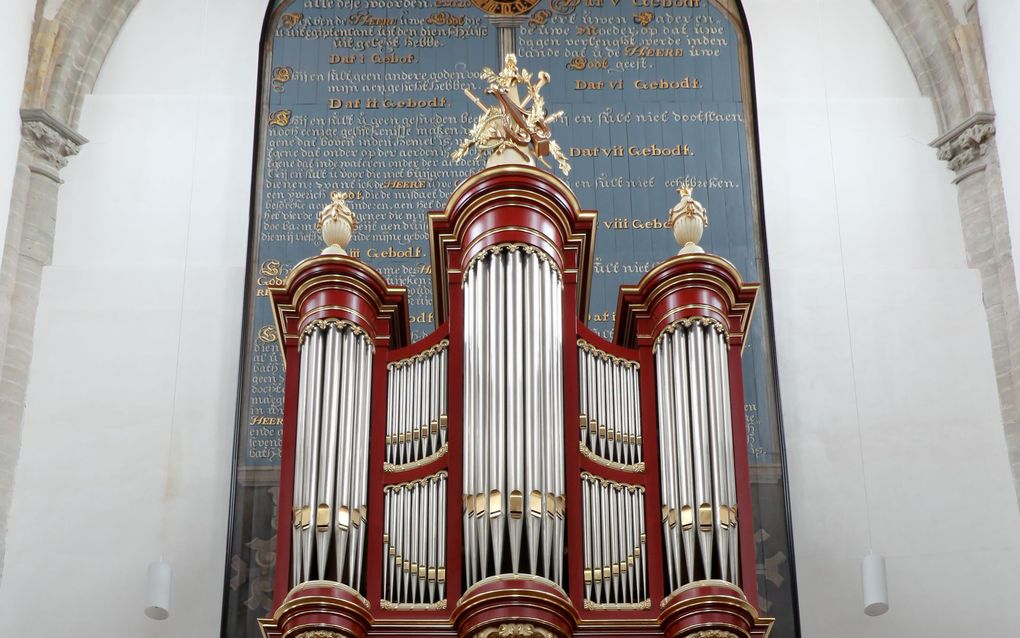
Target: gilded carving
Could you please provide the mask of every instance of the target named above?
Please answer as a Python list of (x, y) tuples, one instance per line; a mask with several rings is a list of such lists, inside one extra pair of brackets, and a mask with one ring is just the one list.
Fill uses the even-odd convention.
[[(503, 69), (498, 73), (489, 68), (484, 68), (481, 77), (490, 83), (485, 93), (496, 98), (498, 105), (488, 106), (466, 88), (465, 93), (482, 112), (468, 136), (453, 154), (452, 158), (459, 161), (464, 158), (473, 146), (480, 154), (488, 152), (492, 154), (491, 160), (504, 153), (517, 154), (520, 163), (531, 163), (535, 157), (548, 166), (544, 159), (544, 155), (552, 155), (565, 175), (569, 174), (570, 166), (565, 155), (557, 143), (550, 136), (549, 125), (564, 115), (562, 111), (547, 115), (544, 100), (540, 93), (541, 88), (551, 79), (545, 70), (538, 73), (536, 82), (532, 82), (532, 74), (524, 68), (518, 69), (516, 56), (511, 52), (505, 56)], [(524, 99), (519, 98), (518, 89), (521, 85), (527, 90)]]
[(294, 638), (349, 638), (349, 634), (334, 630), (317, 629), (315, 630), (307, 631), (297, 634)]
[(738, 634), (732, 631), (717, 629), (710, 629), (706, 630), (702, 630), (685, 636), (684, 638), (743, 638)]
[(490, 627), (483, 629), (475, 634), (474, 638), (556, 638), (553, 633), (545, 629), (537, 627), (529, 623), (505, 623), (495, 627)]

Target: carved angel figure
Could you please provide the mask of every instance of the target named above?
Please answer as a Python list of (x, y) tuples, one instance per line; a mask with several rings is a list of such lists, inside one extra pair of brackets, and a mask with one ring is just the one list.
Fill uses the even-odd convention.
[[(462, 160), (474, 146), (480, 155), (489, 151), (494, 156), (509, 152), (519, 154), (523, 162), (532, 163), (535, 157), (548, 167), (544, 155), (552, 155), (565, 175), (569, 174), (570, 166), (565, 155), (557, 143), (551, 137), (548, 125), (563, 116), (562, 111), (548, 115), (540, 91), (551, 77), (544, 71), (538, 73), (536, 82), (532, 83), (532, 74), (525, 69), (519, 69), (515, 54), (506, 54), (503, 67), (498, 74), (486, 66), (480, 77), (490, 83), (485, 93), (494, 96), (498, 104), (489, 107), (466, 88), (465, 93), (478, 107), (482, 112), (466, 138), (453, 154), (453, 160)], [(522, 100), (519, 96), (519, 88), (522, 84), (526, 90), (526, 95)]]

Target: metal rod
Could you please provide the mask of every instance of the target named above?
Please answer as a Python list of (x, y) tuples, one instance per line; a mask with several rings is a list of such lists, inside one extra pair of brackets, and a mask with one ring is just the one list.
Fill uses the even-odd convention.
[(474, 441), (476, 428), (475, 411), (475, 404), (477, 400), (475, 328), (474, 329), (475, 280), (474, 271), (470, 269), (466, 275), (464, 286), (464, 353), (465, 368), (464, 381), (466, 385), (464, 396), (462, 437), (464, 453), (463, 458), (463, 524), (466, 580), (469, 586), (475, 582), (475, 563), (476, 559), (473, 518), (474, 496), (474, 471), (475, 448)]
[(478, 371), (480, 382), (478, 388), (480, 400), (477, 423), (478, 455), (476, 502), (475, 507), (477, 539), (479, 543), (479, 578), (484, 579), (488, 574), (488, 550), (490, 534), (488, 528), (488, 497), (490, 489), (488, 485), (488, 471), (490, 463), (491, 443), (488, 424), (489, 408), (491, 401), (491, 379), (489, 366), (492, 361), (492, 345), (488, 338), (491, 331), (485, 330), (487, 310), (489, 306), (489, 299), (492, 295), (492, 284), (489, 273), (491, 267), (488, 259), (482, 259), (477, 264), (479, 295), (475, 305), (477, 337), (479, 346)]
[(691, 458), (692, 453), (691, 386), (691, 375), (696, 373), (689, 355), (687, 329), (680, 328), (673, 335), (673, 368), (677, 387), (682, 390), (676, 392), (674, 409), (679, 419), (677, 423), (679, 436), (674, 442), (676, 447), (674, 453), (680, 490), (678, 494), (681, 518), (681, 529), (686, 567), (686, 582), (694, 581), (695, 557), (695, 541), (697, 520), (697, 504), (695, 500), (693, 470)]
[(660, 426), (659, 441), (660, 462), (661, 466), (660, 484), (662, 492), (662, 521), (666, 559), (666, 589), (668, 594), (681, 584), (680, 569), (681, 560), (679, 550), (677, 528), (678, 522), (677, 482), (676, 462), (674, 458), (676, 451), (676, 426), (674, 408), (674, 394), (682, 389), (677, 383), (672, 366), (673, 334), (665, 333), (655, 350), (656, 366), (657, 407)]
[(439, 483), (439, 490), (438, 525), (437, 544), (438, 542), (437, 555), (437, 580), (440, 600), (445, 599), (446, 575), (446, 566), (445, 555), (447, 539), (446, 538), (446, 503), (447, 485), (446, 474), (444, 473), (440, 476)]
[(521, 317), (523, 294), (521, 274), (521, 251), (515, 250), (508, 254), (507, 313), (508, 320), (507, 337), (507, 390), (508, 395), (507, 412), (508, 443), (507, 492), (509, 515), (508, 519), (511, 566), (512, 573), (519, 573), (525, 509), (524, 475), (523, 414), (523, 375), (527, 372), (522, 363), (522, 330), (524, 323)]
[(489, 449), (490, 458), (489, 485), (490, 490), (488, 503), (489, 525), (492, 541), (494, 573), (501, 573), (507, 512), (506, 485), (506, 391), (506, 360), (507, 356), (505, 328), (506, 294), (506, 270), (503, 252), (491, 255), (489, 314), (489, 349), (490, 359), (488, 368), (492, 376), (489, 418), (493, 439)]
[(541, 461), (543, 457), (539, 392), (541, 375), (539, 349), (541, 345), (539, 329), (541, 317), (538, 257), (531, 252), (525, 256), (525, 309), (528, 314), (528, 330), (524, 332), (525, 371), (527, 371), (525, 421), (526, 486), (524, 491), (527, 502), (527, 538), (529, 561), (529, 572), (535, 575), (539, 574), (538, 558), (540, 553), (541, 526), (544, 515), (544, 492), (542, 488)]
[(295, 466), (293, 478), (293, 496), (292, 500), (293, 522), (293, 534), (291, 564), (291, 585), (294, 586), (302, 581), (301, 575), (302, 541), (303, 532), (302, 527), (304, 501), (305, 443), (307, 436), (307, 428), (306, 407), (308, 392), (310, 362), (308, 349), (308, 339), (300, 344), (300, 368), (299, 391), (295, 448)]

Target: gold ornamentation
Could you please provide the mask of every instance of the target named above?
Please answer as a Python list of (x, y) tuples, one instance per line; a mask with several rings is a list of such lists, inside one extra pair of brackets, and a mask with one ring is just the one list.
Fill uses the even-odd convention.
[(302, 13), (296, 12), (286, 13), (281, 16), (281, 22), (285, 28), (291, 28), (299, 23), (304, 17)]
[(276, 82), (285, 83), (292, 79), (293, 71), (291, 67), (284, 66), (282, 67), (278, 67), (274, 69), (273, 78)]
[(437, 473), (414, 480), (402, 483), (385, 485), (384, 491), (395, 493), (404, 489), (416, 489), (420, 486), (424, 486), (433, 481), (437, 481), (441, 479), (447, 478), (448, 474), (446, 470), (442, 470)]
[(610, 354), (601, 350), (584, 340), (579, 338), (577, 342), (578, 347), (586, 352), (591, 354), (599, 358), (603, 361), (609, 361), (616, 365), (627, 368), (640, 369), (639, 362), (625, 359)]
[(635, 490), (641, 493), (645, 493), (645, 488), (643, 485), (635, 484), (629, 484), (615, 481), (592, 474), (586, 471), (582, 471), (581, 476), (582, 480), (589, 480), (597, 482), (604, 485), (607, 485), (615, 489), (625, 489), (631, 492)]
[(387, 367), (390, 369), (399, 368), (426, 360), (450, 347), (448, 339), (443, 339), (438, 343), (425, 351), (397, 361), (389, 363)]
[(649, 11), (645, 11), (634, 14), (633, 21), (643, 27), (647, 27), (654, 19), (654, 13)]
[(464, 270), (465, 273), (470, 272), (476, 263), (486, 258), (490, 255), (495, 255), (505, 250), (509, 253), (513, 253), (519, 250), (528, 255), (535, 254), (543, 261), (549, 264), (550, 268), (559, 275), (560, 272), (558, 266), (545, 252), (528, 244), (510, 243), (504, 243), (488, 247), (477, 254), (470, 260)]
[(265, 343), (271, 343), (277, 341), (278, 335), (274, 326), (266, 325), (261, 328), (258, 333), (258, 339)]
[(275, 259), (269, 259), (262, 263), (260, 270), (261, 275), (269, 277), (276, 277), (280, 275), (282, 266), (280, 261)]
[(333, 630), (315, 629), (317, 630), (306, 631), (296, 635), (295, 638), (349, 638), (350, 634)]
[[(363, 329), (348, 320), (335, 318), (329, 318), (325, 319), (317, 319), (309, 323), (302, 332), (301, 339), (302, 344), (308, 335), (315, 331), (324, 330), (331, 327), (339, 330), (348, 329), (356, 335), (361, 336), (368, 335)], [(369, 343), (370, 347), (374, 350), (374, 345)]]
[(274, 125), (282, 127), (286, 127), (290, 122), (292, 111), (289, 109), (282, 109), (271, 113), (269, 121), (270, 126)]
[[(497, 106), (488, 106), (480, 100), (467, 88), (464, 92), (482, 112), (468, 136), (453, 154), (452, 158), (458, 161), (464, 158), (473, 146), (479, 153), (492, 152), (491, 160), (504, 152), (517, 153), (521, 159), (520, 163), (532, 164), (535, 157), (549, 167), (543, 156), (552, 154), (564, 175), (569, 174), (570, 166), (561, 148), (550, 136), (549, 125), (564, 115), (562, 111), (547, 115), (543, 98), (539, 91), (551, 78), (545, 70), (538, 73), (537, 81), (533, 83), (531, 74), (525, 69), (518, 69), (516, 56), (512, 53), (507, 53), (502, 70), (498, 73), (487, 67), (483, 69), (481, 77), (490, 83), (485, 93), (496, 98)], [(521, 84), (527, 89), (527, 96), (521, 100), (518, 95), (518, 88)]]
[(550, 16), (550, 12), (544, 9), (537, 12), (529, 18), (528, 26), (533, 28), (539, 26), (545, 25), (547, 21)]
[(471, 0), (472, 4), (489, 14), (501, 16), (521, 15), (526, 13), (532, 8), (539, 3), (540, 0)]
[[(427, 465), (444, 456), (448, 453), (448, 443), (444, 443), (436, 452), (419, 460), (403, 464), (398, 464), (384, 463), (383, 468), (384, 472), (400, 472), (418, 468)], [(386, 443), (392, 444), (391, 440)]]
[(432, 603), (394, 603), (383, 598), (380, 602), (380, 608), (385, 610), (398, 611), (424, 611), (443, 610), (447, 609), (447, 600), (445, 599)]
[(718, 629), (710, 629), (706, 630), (702, 630), (688, 635), (684, 638), (742, 638), (737, 634), (730, 631)]
[(696, 324), (700, 324), (713, 329), (718, 333), (726, 337), (727, 345), (729, 342), (729, 336), (727, 328), (719, 321), (713, 318), (701, 316), (695, 316), (678, 320), (666, 327), (653, 343), (656, 348), (665, 335), (675, 333), (679, 328), (687, 329)]
[(605, 459), (589, 449), (582, 440), (579, 444), (579, 450), (582, 455), (592, 461), (606, 467), (620, 471), (635, 473), (644, 472), (646, 467), (644, 461), (634, 464), (625, 464)]
[(584, 609), (591, 611), (614, 611), (637, 610), (646, 610), (651, 608), (651, 600), (647, 599), (634, 603), (596, 603), (585, 598), (584, 603)]
[(536, 627), (529, 623), (503, 623), (496, 627), (488, 627), (476, 633), (473, 638), (556, 638), (553, 633), (545, 629)]

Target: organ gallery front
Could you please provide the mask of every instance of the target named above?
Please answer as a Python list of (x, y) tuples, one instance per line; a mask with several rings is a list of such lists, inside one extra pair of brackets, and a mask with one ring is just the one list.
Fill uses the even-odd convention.
[(741, 357), (758, 291), (727, 260), (698, 246), (710, 215), (684, 184), (674, 207), (661, 216), (679, 244), (679, 253), (658, 263), (619, 291), (613, 339), (604, 339), (586, 326), (598, 213), (581, 208), (573, 191), (548, 164), (569, 172), (569, 161), (551, 133), (560, 114), (547, 111), (541, 93), (549, 75), (527, 72), (508, 54), (500, 71), (485, 70), (485, 93), (469, 95), (480, 111), (462, 146), (449, 150), (465, 161), (480, 153), (487, 164), (450, 192), (445, 209), (428, 214), (437, 329), (411, 344), (407, 294), (346, 249), (357, 244), (357, 205), (336, 192), (317, 220), (328, 248), (295, 266), (270, 296), (286, 369), (283, 438), (272, 615), (259, 621), (266, 638), (315, 638), (424, 635), (476, 637), (654, 636), (712, 638), (767, 636), (773, 622), (759, 613)]

